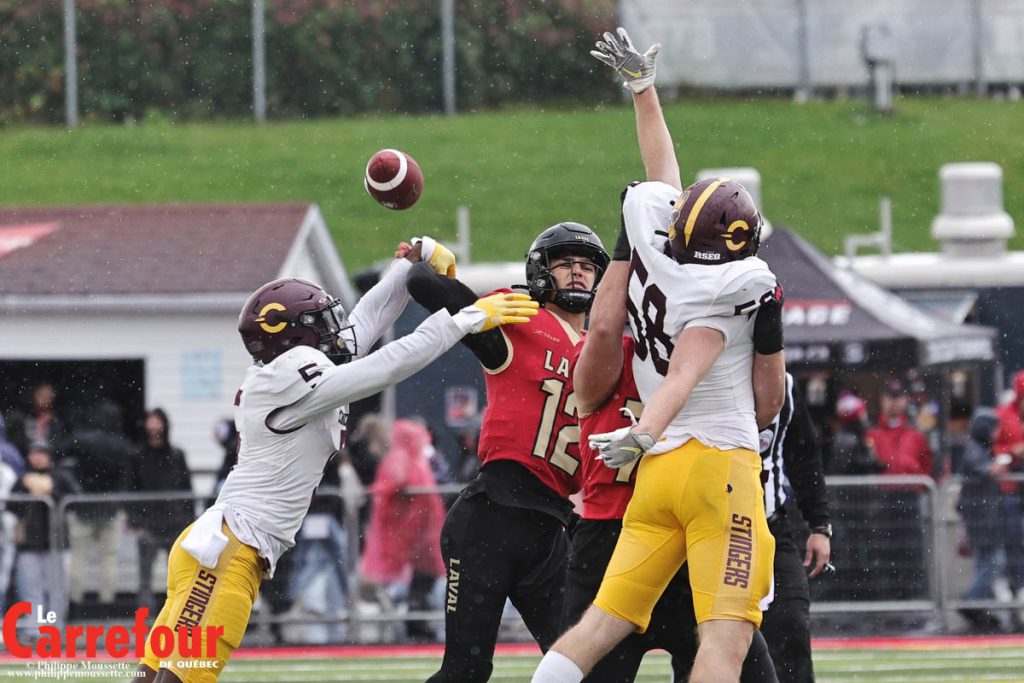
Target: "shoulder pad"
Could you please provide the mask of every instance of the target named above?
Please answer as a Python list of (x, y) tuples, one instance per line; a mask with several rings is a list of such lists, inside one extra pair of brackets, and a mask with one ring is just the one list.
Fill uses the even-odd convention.
[(751, 313), (759, 307), (764, 296), (773, 293), (777, 284), (777, 279), (764, 261), (755, 257), (750, 257), (736, 262), (708, 267), (726, 269), (722, 274), (721, 287), (716, 296), (715, 307), (729, 309), (729, 313), (723, 310), (719, 315), (738, 315)]
[(663, 255), (668, 236), (668, 229), (673, 208), (672, 202), (679, 196), (679, 192), (670, 185), (659, 182), (644, 182), (627, 188), (622, 205), (622, 223), (626, 230), (629, 241), (634, 249), (647, 250)]
[(320, 351), (308, 346), (299, 346), (289, 350), (262, 368), (253, 379), (252, 389), (262, 391), (274, 396), (275, 402), (282, 406), (294, 403), (314, 389), (323, 373), (335, 365)]

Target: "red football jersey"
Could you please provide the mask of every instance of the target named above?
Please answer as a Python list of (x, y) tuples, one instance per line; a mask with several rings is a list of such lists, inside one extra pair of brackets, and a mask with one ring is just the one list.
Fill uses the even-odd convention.
[[(589, 447), (589, 436), (612, 431), (631, 424), (630, 420), (621, 413), (621, 408), (628, 408), (639, 418), (643, 408), (633, 376), (632, 363), (634, 340), (627, 336), (623, 338), (624, 366), (617, 385), (608, 400), (596, 411), (580, 421), (581, 484), (583, 492), (583, 518), (596, 520), (621, 519), (632, 496), (636, 475), (636, 466), (639, 460), (619, 469), (607, 468), (597, 457), (597, 452)], [(574, 366), (583, 345), (579, 345), (573, 360)]]
[(496, 371), (485, 370), (487, 405), (482, 422), (478, 454), (484, 464), (497, 460), (512, 460), (524, 466), (553, 491), (564, 497), (575, 491), (572, 479), (579, 466), (579, 430), (575, 398), (572, 393), (570, 366), (574, 347), (581, 337), (570, 325), (543, 307), (529, 323), (500, 327), (509, 347), (508, 360)]

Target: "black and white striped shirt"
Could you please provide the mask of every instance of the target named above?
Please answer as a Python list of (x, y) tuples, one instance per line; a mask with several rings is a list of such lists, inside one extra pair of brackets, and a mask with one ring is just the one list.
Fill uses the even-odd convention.
[(762, 478), (765, 491), (765, 511), (769, 520), (775, 519), (792, 493), (803, 517), (812, 528), (830, 522), (820, 444), (801, 392), (791, 375), (787, 372), (785, 401), (780, 412), (769, 426), (760, 432), (760, 449), (763, 467)]

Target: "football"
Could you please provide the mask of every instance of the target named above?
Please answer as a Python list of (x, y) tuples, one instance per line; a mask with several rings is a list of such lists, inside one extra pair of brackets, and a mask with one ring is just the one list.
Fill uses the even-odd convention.
[(383, 149), (374, 154), (367, 164), (364, 179), (364, 185), (368, 193), (378, 202), (386, 208), (397, 210), (406, 209), (416, 203), (422, 193), (423, 185), (423, 177), (420, 167), (412, 157), (397, 149)]

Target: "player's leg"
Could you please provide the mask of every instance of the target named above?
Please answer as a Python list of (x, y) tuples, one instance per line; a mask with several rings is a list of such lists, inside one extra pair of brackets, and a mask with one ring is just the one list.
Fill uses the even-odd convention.
[[(214, 683), (243, 637), (262, 577), (263, 563), (253, 548), (240, 542), (225, 524), (222, 528), (230, 541), (222, 552), (215, 568), (204, 568), (180, 546), (182, 535), (170, 550), (168, 565), (169, 596), (147, 639), (142, 665), (159, 672), (155, 683), (173, 682), (176, 678), (184, 683)], [(156, 625), (164, 625), (174, 631), (169, 653), (159, 641)], [(184, 644), (178, 636), (177, 629), (179, 623), (191, 625), (197, 624), (197, 628)], [(189, 666), (178, 666), (179, 661)]]
[(577, 624), (558, 639), (541, 661), (532, 678), (532, 683), (580, 683), (586, 673), (594, 667), (596, 663), (637, 628), (634, 624), (626, 620), (608, 613), (596, 605), (591, 605)]
[(812, 665), (809, 607), (810, 601), (808, 580), (788, 516), (784, 518), (772, 528), (776, 541), (774, 568), (775, 593), (772, 603), (764, 613), (761, 627), (779, 678), (782, 683), (813, 683), (815, 679)]
[(652, 649), (644, 635), (631, 632), (596, 663), (583, 680), (583, 683), (632, 683), (636, 678), (645, 654)]
[(545, 653), (563, 632), (562, 622), (567, 569), (570, 555), (570, 547), (567, 533), (561, 522), (547, 513), (525, 509), (515, 511), (516, 516), (521, 518), (523, 527), (522, 541), (527, 544), (529, 538), (533, 537), (533, 544), (520, 546), (516, 563), (519, 568), (528, 568), (527, 572), (515, 576), (510, 596), (512, 603), (519, 612), (525, 624)]
[(712, 619), (698, 624), (700, 643), (691, 676), (690, 681), (694, 683), (733, 683), (739, 680), (743, 662), (749, 650), (755, 628), (751, 622), (720, 619)]
[(442, 555), (448, 570), (445, 611), (445, 652), (440, 670), (428, 679), (428, 683), (472, 683), (488, 681), (493, 667), (493, 654), (502, 613), (510, 585), (511, 563), (507, 561), (512, 542), (507, 535), (511, 530), (502, 512), (509, 509), (492, 502), (484, 494), (467, 498), (459, 498), (448, 512), (441, 534)]
[[(150, 632), (157, 626), (171, 627), (170, 618), (172, 607), (178, 596), (178, 591), (183, 589), (186, 584), (179, 580), (179, 576), (186, 579), (190, 574), (187, 569), (176, 563), (172, 566), (172, 559), (182, 559), (180, 555), (174, 555), (175, 548), (179, 550), (180, 539), (191, 529), (191, 524), (179, 536), (168, 552), (168, 565), (166, 575), (166, 598), (151, 627)], [(154, 683), (159, 673), (159, 659), (149, 650), (141, 661), (136, 674), (136, 680), (140, 680), (146, 683)]]
[(763, 491), (760, 480), (761, 462), (758, 455), (747, 450), (719, 451), (692, 440), (681, 450), (695, 462), (679, 505), (679, 515), (686, 525), (690, 576), (700, 640), (691, 681), (737, 681), (755, 629), (761, 622), (762, 601), (770, 593), (775, 545), (764, 512)]
[[(653, 645), (672, 654), (673, 683), (685, 683), (689, 680), (697, 650), (697, 626), (689, 580), (688, 565), (684, 565), (673, 579), (654, 611), (648, 632), (655, 635)], [(739, 679), (740, 683), (778, 683), (775, 670), (764, 638), (760, 631), (755, 631)]]
[(533, 679), (535, 683), (553, 683), (571, 680), (576, 671), (585, 674), (619, 642), (633, 632), (646, 630), (655, 604), (686, 557), (685, 535), (678, 521), (674, 506), (678, 493), (677, 483), (686, 480), (687, 472), (681, 466), (684, 461), (666, 454), (642, 460), (633, 496), (623, 520), (623, 527), (594, 604), (584, 615), (580, 622), (560, 638), (541, 662)]
[(562, 631), (564, 632), (577, 623), (596, 596), (603, 576), (621, 529), (621, 520), (591, 520), (585, 519), (578, 522), (573, 533), (569, 564), (567, 572), (565, 595), (562, 618)]
[(754, 630), (752, 641), (742, 666), (739, 683), (779, 683), (774, 664), (763, 634), (760, 630)]
[[(562, 631), (566, 631), (578, 621), (596, 597), (604, 572), (621, 531), (621, 520), (581, 520), (574, 530), (566, 583), (565, 603), (563, 608)], [(647, 647), (640, 635), (630, 635), (598, 662), (584, 680), (584, 683), (628, 683), (633, 681)]]

